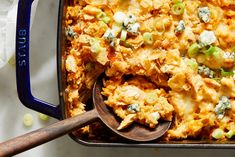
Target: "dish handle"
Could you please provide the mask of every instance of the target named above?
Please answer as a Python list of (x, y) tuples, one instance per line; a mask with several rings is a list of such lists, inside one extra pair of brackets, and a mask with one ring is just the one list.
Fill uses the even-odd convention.
[(18, 5), (18, 6), (16, 33), (16, 77), (18, 96), (20, 100), (25, 106), (29, 108), (48, 115), (55, 118), (60, 119), (61, 117), (61, 111), (59, 105), (57, 106), (51, 104), (44, 101), (38, 99), (33, 96), (31, 92), (30, 80), (29, 59), (29, 54), (30, 26), (30, 22), (31, 6), (33, 2), (33, 0), (19, 0)]

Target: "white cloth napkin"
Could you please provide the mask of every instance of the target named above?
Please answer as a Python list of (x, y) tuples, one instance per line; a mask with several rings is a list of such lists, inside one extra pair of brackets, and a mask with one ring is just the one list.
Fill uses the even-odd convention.
[[(8, 60), (12, 57), (15, 52), (15, 42), (16, 24), (17, 10), (18, 0), (1, 0), (0, 5), (0, 68), (7, 64)], [(32, 25), (36, 9), (38, 1), (39, 0), (34, 0), (32, 7), (31, 20), (32, 21), (31, 24)]]

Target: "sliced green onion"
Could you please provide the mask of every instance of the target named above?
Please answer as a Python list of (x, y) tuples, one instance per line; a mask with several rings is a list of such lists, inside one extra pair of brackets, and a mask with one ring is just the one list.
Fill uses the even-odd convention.
[(184, 9), (185, 7), (183, 3), (182, 2), (178, 2), (176, 3), (172, 6), (171, 11), (174, 15), (182, 15), (184, 13)]
[(196, 57), (197, 53), (198, 55), (199, 49), (199, 45), (196, 43), (193, 44), (189, 47), (188, 52), (187, 51), (188, 56), (192, 58), (192, 57)]
[(202, 51), (206, 56), (210, 56), (216, 52), (214, 51), (217, 51), (216, 47), (210, 45), (208, 49), (202, 50)]
[(103, 18), (102, 17), (102, 21), (107, 24), (109, 23), (111, 19), (107, 16)]
[(112, 25), (112, 29), (111, 29), (113, 32), (115, 37), (121, 32), (123, 27), (122, 26), (121, 24), (117, 23), (113, 23)]
[(15, 65), (16, 64), (15, 55), (14, 55), (9, 59), (8, 64), (13, 65)]
[(44, 121), (48, 121), (49, 120), (49, 116), (42, 113), (40, 113), (38, 114), (39, 118), (40, 119)]
[(226, 77), (226, 76), (230, 76), (234, 75), (234, 72), (232, 71), (225, 71), (222, 67), (221, 69), (221, 76)]
[(215, 51), (214, 51), (212, 56), (218, 59), (221, 59), (223, 56), (222, 51), (219, 47), (215, 47)]
[(223, 137), (224, 131), (222, 129), (219, 128), (215, 129), (212, 133), (212, 137), (216, 139), (221, 139)]
[(146, 32), (143, 34), (143, 37), (145, 44), (152, 45), (153, 43), (153, 37), (152, 33)]
[(101, 12), (97, 14), (96, 17), (98, 20), (102, 20), (103, 22), (107, 24), (108, 23), (109, 23), (111, 19), (107, 16), (105, 12)]
[(210, 45), (208, 49), (203, 49), (202, 51), (207, 57), (211, 57), (211, 56), (217, 59), (221, 59), (222, 55), (221, 51), (222, 53), (222, 50), (220, 48), (215, 46), (215, 47)]
[(103, 18), (107, 16), (105, 12), (101, 12), (97, 14), (96, 17), (98, 20), (102, 20)]
[(23, 117), (23, 124), (28, 127), (32, 126), (33, 124), (33, 118), (32, 114), (28, 113), (26, 113)]
[(226, 137), (230, 139), (231, 138), (233, 137), (235, 133), (233, 133), (235, 132), (231, 130), (229, 131), (225, 134)]
[(121, 41), (125, 41), (127, 37), (127, 31), (126, 30), (122, 30), (120, 38)]

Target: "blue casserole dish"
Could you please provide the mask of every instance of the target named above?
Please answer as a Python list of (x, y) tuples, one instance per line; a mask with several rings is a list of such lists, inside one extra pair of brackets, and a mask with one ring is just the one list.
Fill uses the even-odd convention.
[[(38, 99), (33, 96), (31, 92), (30, 81), (29, 63), (30, 29), (30, 20), (31, 6), (34, 0), (19, 0), (18, 13), (17, 19), (16, 42), (16, 66), (17, 88), (19, 98), (24, 105), (29, 108), (39, 112), (43, 113), (60, 120), (67, 118), (66, 111), (66, 97), (65, 93), (66, 81), (66, 74), (64, 68), (64, 59), (63, 61), (65, 42), (65, 38), (63, 26), (64, 16), (66, 12), (66, 7), (69, 0), (60, 0), (59, 15), (58, 14), (57, 54), (57, 65), (58, 81), (60, 104), (58, 105), (54, 105), (44, 101)], [(76, 141), (81, 144), (89, 146), (108, 146), (112, 147), (116, 146), (125, 147), (144, 147), (183, 148), (235, 148), (235, 141), (218, 142), (214, 141), (191, 140), (175, 141), (171, 141), (167, 142), (163, 141), (154, 141), (146, 143), (138, 143), (123, 141), (124, 140), (111, 141), (100, 139), (94, 140), (78, 137), (71, 133), (69, 136)]]

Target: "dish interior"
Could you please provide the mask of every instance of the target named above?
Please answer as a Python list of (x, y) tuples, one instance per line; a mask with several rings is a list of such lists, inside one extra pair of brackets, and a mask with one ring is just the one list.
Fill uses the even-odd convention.
[[(212, 1), (170, 0), (159, 1), (155, 0), (129, 0), (125, 1), (119, 0), (112, 1), (100, 0), (68, 0), (61, 1), (59, 39), (59, 56), (61, 73), (59, 80), (61, 80), (60, 91), (63, 96), (61, 100), (64, 105), (63, 109), (65, 117), (70, 117), (84, 112), (92, 108), (90, 97), (93, 84), (101, 74), (105, 72), (104, 88), (102, 93), (106, 99), (106, 103), (120, 119), (120, 129), (128, 127), (133, 123), (139, 123), (148, 127), (156, 127), (159, 120), (171, 120), (173, 124), (168, 132), (161, 139), (149, 143), (154, 145), (195, 144), (227, 144), (234, 145), (235, 123), (235, 48), (235, 5), (233, 1), (210, 0)], [(74, 132), (72, 136), (89, 143), (118, 143), (127, 142), (109, 132), (99, 121)]]

